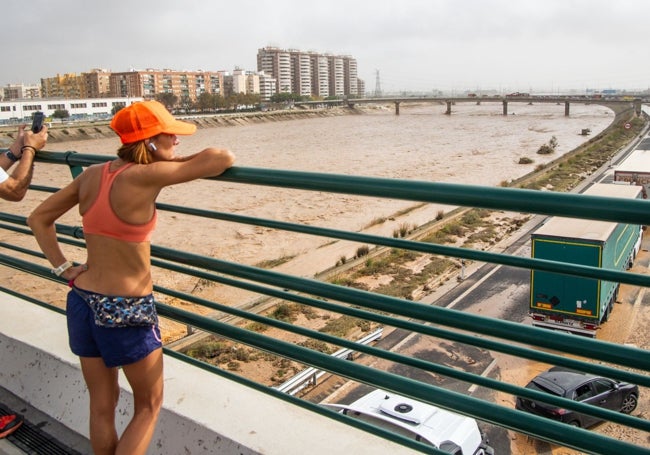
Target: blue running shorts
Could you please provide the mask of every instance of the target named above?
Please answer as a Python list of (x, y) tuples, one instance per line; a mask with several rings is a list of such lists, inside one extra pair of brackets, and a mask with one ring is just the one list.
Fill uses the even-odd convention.
[(158, 325), (126, 327), (113, 327), (109, 328), (97, 326), (94, 321), (94, 315), (89, 305), (72, 289), (68, 294), (66, 311), (69, 340), (70, 347), (73, 353), (81, 357), (101, 357), (109, 368), (125, 365), (141, 360), (155, 350), (162, 347), (162, 343)]

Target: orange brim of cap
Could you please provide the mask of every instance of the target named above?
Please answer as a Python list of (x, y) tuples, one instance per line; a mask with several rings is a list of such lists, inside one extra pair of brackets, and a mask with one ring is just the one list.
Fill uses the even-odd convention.
[(165, 125), (162, 129), (161, 133), (169, 134), (182, 135), (190, 135), (195, 133), (197, 128), (195, 124), (188, 123), (183, 121), (175, 120), (173, 122)]

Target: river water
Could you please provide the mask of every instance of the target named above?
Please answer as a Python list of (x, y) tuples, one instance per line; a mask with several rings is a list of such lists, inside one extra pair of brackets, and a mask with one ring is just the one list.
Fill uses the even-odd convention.
[[(454, 105), (452, 115), (443, 115), (447, 106), (427, 104), (409, 106), (402, 104), (398, 117), (392, 107), (366, 108), (365, 114), (245, 124), (240, 126), (200, 129), (192, 136), (181, 138), (178, 154), (189, 154), (208, 146), (227, 148), (235, 153), (238, 166), (385, 177), (493, 186), (529, 173), (538, 165), (552, 160), (576, 147), (587, 139), (579, 133), (587, 127), (595, 135), (613, 121), (614, 113), (603, 106), (572, 104), (570, 116), (564, 117), (564, 105), (509, 103), (510, 115), (503, 116), (501, 103), (484, 103), (480, 105), (467, 103)], [(396, 224), (406, 222), (414, 226), (430, 221), (439, 210), (446, 211), (451, 208), (433, 204), (391, 222), (373, 223), (377, 220), (389, 219), (399, 211), (419, 205), (409, 201), (362, 197), (209, 181), (198, 181), (167, 188), (160, 194), (160, 202), (354, 231), (365, 230), (374, 234), (391, 236)], [(297, 258), (332, 242), (328, 239), (161, 212), (159, 226), (153, 238), (153, 243), (247, 264), (280, 258), (294, 258), (298, 275), (311, 276), (316, 272), (331, 267), (342, 256), (352, 257), (358, 245), (350, 245), (303, 265)], [(113, 155), (119, 144), (117, 138), (52, 144), (48, 149)], [(41, 184), (64, 184), (70, 177), (40, 164), (34, 181)], [(535, 152), (554, 136), (559, 144), (554, 155), (540, 155)], [(78, 214), (74, 211), (62, 220), (79, 226)], [(517, 164), (521, 157), (531, 157), (533, 164)], [(29, 198), (43, 198), (32, 193)]]

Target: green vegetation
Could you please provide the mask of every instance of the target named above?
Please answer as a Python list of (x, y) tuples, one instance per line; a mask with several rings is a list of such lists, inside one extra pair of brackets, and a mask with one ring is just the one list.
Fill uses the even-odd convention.
[(271, 269), (278, 266), (283, 264), (289, 261), (295, 257), (295, 255), (291, 256), (284, 256), (279, 258), (268, 260), (262, 261), (256, 264), (255, 266), (260, 268)]
[(353, 331), (358, 328), (365, 332), (370, 330), (371, 322), (345, 315), (328, 321), (323, 328), (318, 331), (340, 337), (346, 337)]
[(66, 119), (70, 117), (70, 115), (68, 111), (64, 109), (56, 109), (52, 115), (52, 118), (57, 119)]
[(403, 238), (405, 237), (415, 229), (415, 226), (411, 226), (407, 223), (401, 223), (398, 228), (393, 231), (393, 237), (396, 238)]
[[(436, 282), (440, 283), (448, 279), (448, 273), (460, 267), (457, 261), (422, 253), (392, 248), (379, 257), (367, 258), (364, 263), (348, 271), (339, 273), (328, 281), (336, 285), (368, 289), (361, 278), (382, 276), (389, 278), (371, 290), (378, 293), (412, 300), (419, 290), (429, 290)], [(537, 166), (534, 173), (516, 183), (519, 187), (532, 189), (545, 188), (557, 191), (568, 191), (605, 163), (626, 144), (639, 134), (645, 123), (640, 117), (629, 121), (633, 127), (627, 130), (623, 128), (623, 122), (574, 151), (550, 164)], [(420, 241), (443, 244), (457, 242), (461, 238), (465, 238), (464, 247), (470, 247), (475, 244), (490, 245), (500, 240), (496, 237), (518, 230), (527, 219), (501, 220), (500, 232), (490, 219), (491, 211), (484, 209), (469, 209), (458, 218), (445, 222), (442, 210), (437, 215), (438, 226)], [(303, 366), (284, 358), (236, 344), (228, 340), (210, 337), (187, 350), (188, 355), (233, 371), (241, 371), (243, 363), (262, 361), (270, 363), (275, 370), (271, 378), (272, 382), (279, 383), (301, 370)], [(358, 332), (366, 333), (373, 329), (371, 322), (344, 315), (321, 314), (318, 310), (305, 305), (283, 302), (272, 309), (269, 317), (294, 324), (300, 314), (309, 319), (321, 318), (325, 322), (319, 331), (341, 337), (351, 337)], [(331, 353), (335, 348), (321, 341), (310, 339), (305, 339), (296, 343), (323, 353)], [(245, 327), (250, 331), (261, 332), (269, 330), (270, 326), (252, 321)], [(356, 259), (367, 255), (367, 246), (362, 246), (357, 250)], [(408, 226), (400, 226), (396, 233), (401, 237), (407, 236)], [(336, 265), (343, 265), (347, 261), (343, 255)], [(502, 182), (500, 186), (510, 186), (509, 182)], [(546, 146), (553, 147), (553, 138)], [(408, 265), (418, 262), (417, 268)]]
[(355, 259), (360, 258), (368, 255), (370, 250), (369, 246), (368, 245), (364, 245), (357, 248)]
[[(636, 117), (632, 120), (619, 122), (606, 134), (602, 134), (591, 140), (542, 175), (535, 178), (521, 185), (522, 188), (533, 189), (545, 188), (560, 192), (569, 191), (587, 176), (591, 174), (606, 163), (626, 144), (639, 134), (645, 124), (642, 118)], [(631, 123), (631, 128), (626, 130), (623, 126), (627, 122)]]

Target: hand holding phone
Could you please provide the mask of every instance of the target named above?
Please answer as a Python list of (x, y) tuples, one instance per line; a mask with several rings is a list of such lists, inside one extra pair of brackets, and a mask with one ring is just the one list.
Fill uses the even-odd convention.
[(33, 120), (31, 128), (32, 132), (36, 134), (36, 133), (40, 132), (43, 126), (44, 119), (45, 117), (43, 112), (38, 111), (36, 112), (35, 112), (33, 116)]

